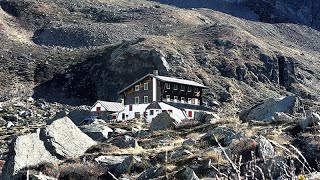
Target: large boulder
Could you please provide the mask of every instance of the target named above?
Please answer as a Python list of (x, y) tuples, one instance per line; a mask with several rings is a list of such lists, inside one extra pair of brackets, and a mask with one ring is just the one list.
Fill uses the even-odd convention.
[(34, 166), (45, 163), (55, 163), (68, 158), (76, 158), (84, 154), (87, 149), (97, 143), (85, 134), (80, 131), (77, 127), (68, 117), (65, 117), (60, 119), (52, 120), (45, 128), (39, 129), (34, 133), (17, 137), (10, 145), (10, 151), (8, 157), (6, 161), (5, 167), (1, 178), (10, 180), (16, 178), (15, 175), (21, 170), (28, 167)]
[(113, 173), (115, 174), (113, 175), (119, 176), (123, 174), (127, 173), (133, 168), (136, 163), (141, 162), (141, 158), (137, 156), (100, 156), (96, 158), (94, 160), (100, 164), (105, 165), (108, 169), (110, 171)]
[(219, 126), (213, 129), (208, 131), (203, 138), (204, 139), (212, 143), (212, 144), (216, 144), (217, 143), (214, 137), (216, 137), (220, 144), (221, 142), (222, 146), (227, 146), (231, 143), (232, 139), (236, 137), (237, 133), (232, 129), (226, 126)]
[(276, 98), (271, 98), (262, 103), (256, 105), (248, 109), (241, 111), (239, 116), (242, 121), (248, 121), (252, 120), (259, 121), (271, 122), (274, 118), (274, 114), (277, 112), (283, 112), (292, 115), (301, 111), (301, 102), (297, 97), (293, 96), (286, 96), (288, 97)]
[(208, 124), (214, 124), (219, 122), (220, 121), (220, 117), (216, 114), (214, 114), (203, 112), (196, 112), (195, 114), (195, 118), (193, 118), (197, 121)]
[(76, 125), (80, 125), (80, 124), (86, 117), (90, 116), (90, 108), (86, 106), (81, 106), (75, 109), (70, 111), (68, 115), (68, 116)]
[(108, 139), (108, 134), (112, 132), (113, 132), (113, 130), (104, 124), (98, 124), (92, 123), (92, 124), (80, 126), (81, 131), (88, 135), (90, 137), (94, 140), (99, 141), (103, 141)]
[(59, 161), (59, 159), (51, 154), (46, 148), (45, 143), (39, 139), (39, 130), (38, 132), (31, 134), (20, 136), (18, 137), (11, 143), (8, 158), (3, 169), (3, 173), (0, 179), (10, 180), (14, 179), (14, 175), (15, 175), (21, 170), (28, 167), (35, 166), (39, 164), (48, 163), (54, 163)]
[(154, 118), (151, 123), (150, 128), (152, 131), (163, 130), (170, 129), (174, 129), (179, 123), (180, 125), (180, 121), (177, 120), (170, 116), (171, 115), (166, 112), (162, 112), (164, 113), (161, 113)]
[(109, 171), (113, 171), (128, 157), (130, 156), (100, 156), (96, 158), (95, 157), (95, 161), (98, 163), (103, 165), (107, 167)]
[(45, 128), (41, 129), (40, 138), (44, 141), (47, 146), (48, 150), (58, 156), (65, 158), (75, 158), (85, 153), (87, 149), (96, 144), (92, 139), (81, 131), (68, 117), (63, 117), (65, 118), (58, 119), (52, 122)]
[(113, 140), (113, 144), (120, 148), (134, 148), (138, 147), (138, 143), (136, 139), (130, 136), (126, 135), (122, 136), (120, 136), (116, 138)]

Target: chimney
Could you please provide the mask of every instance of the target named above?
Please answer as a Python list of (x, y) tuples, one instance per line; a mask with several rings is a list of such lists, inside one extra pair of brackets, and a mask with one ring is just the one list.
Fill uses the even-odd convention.
[(158, 70), (153, 70), (153, 75), (158, 76), (159, 75)]

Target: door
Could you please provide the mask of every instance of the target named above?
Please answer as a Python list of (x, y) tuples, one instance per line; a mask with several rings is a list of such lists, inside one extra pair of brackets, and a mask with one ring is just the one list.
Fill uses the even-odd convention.
[(139, 112), (135, 112), (135, 118), (139, 119), (140, 117), (140, 113)]
[(96, 107), (96, 112), (99, 112), (97, 113), (101, 112), (101, 107)]
[(188, 111), (188, 117), (192, 118), (193, 112), (192, 111)]

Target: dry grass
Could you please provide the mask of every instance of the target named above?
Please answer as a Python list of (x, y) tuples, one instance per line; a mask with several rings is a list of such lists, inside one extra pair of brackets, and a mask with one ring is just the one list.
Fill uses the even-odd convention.
[(63, 164), (59, 166), (46, 167), (46, 168), (43, 173), (51, 177), (54, 177), (60, 179), (83, 179), (92, 180), (107, 172), (105, 167), (96, 164), (90, 163), (66, 163), (68, 164)]
[(220, 152), (212, 150), (206, 152), (204, 152), (202, 156), (203, 158), (204, 159), (209, 160), (209, 159), (214, 162), (217, 163), (222, 164), (226, 164), (227, 162), (227, 160), (222, 156)]
[(202, 136), (201, 135), (200, 133), (191, 133), (187, 135), (186, 138), (188, 138), (196, 140), (200, 140)]
[(173, 164), (167, 164), (166, 167), (167, 172), (172, 172), (176, 170), (177, 168), (177, 166)]
[(128, 155), (126, 154), (137, 155), (143, 153), (145, 150), (141, 147), (140, 146), (136, 148), (129, 148), (121, 149), (116, 146), (112, 145), (108, 143), (101, 143), (97, 145), (92, 147), (88, 150), (87, 151), (88, 154), (92, 154), (107, 155)]

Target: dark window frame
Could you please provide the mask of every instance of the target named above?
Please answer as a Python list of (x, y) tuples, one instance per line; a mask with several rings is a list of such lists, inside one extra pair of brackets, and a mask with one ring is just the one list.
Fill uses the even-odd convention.
[(146, 103), (149, 103), (149, 96), (145, 96), (143, 97), (143, 101), (146, 105)]
[(144, 90), (149, 90), (149, 83), (147, 82), (148, 83), (144, 83)]

